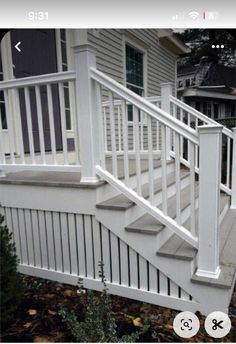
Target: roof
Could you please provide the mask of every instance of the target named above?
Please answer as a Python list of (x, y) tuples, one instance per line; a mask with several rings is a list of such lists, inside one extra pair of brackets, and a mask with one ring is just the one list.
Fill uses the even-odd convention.
[(236, 67), (230, 67), (219, 64), (211, 64), (207, 74), (201, 84), (201, 86), (216, 86), (223, 85), (227, 87), (236, 87)]
[(173, 30), (169, 29), (158, 29), (158, 34), (160, 42), (163, 46), (172, 51), (177, 55), (179, 55), (186, 54), (191, 52), (191, 49), (182, 41), (174, 34)]

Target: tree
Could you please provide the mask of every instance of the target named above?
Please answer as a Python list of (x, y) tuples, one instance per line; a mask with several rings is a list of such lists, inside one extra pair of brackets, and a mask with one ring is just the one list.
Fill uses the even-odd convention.
[(17, 270), (18, 259), (16, 253), (15, 245), (12, 241), (12, 234), (4, 224), (4, 218), (0, 213), (0, 322), (3, 326), (9, 319), (10, 321), (11, 316), (16, 309), (21, 299), (23, 289), (22, 288), (22, 280)]
[[(206, 56), (209, 62), (214, 62), (223, 64), (227, 66), (236, 66), (236, 29), (187, 29), (180, 33), (176, 32), (176, 35), (187, 45), (191, 48), (191, 51), (192, 52), (180, 59), (179, 64), (179, 68), (192, 66), (196, 64), (199, 64), (201, 57)], [(215, 45), (224, 45), (224, 48), (216, 49), (218, 48), (213, 49), (212, 47), (213, 43)]]

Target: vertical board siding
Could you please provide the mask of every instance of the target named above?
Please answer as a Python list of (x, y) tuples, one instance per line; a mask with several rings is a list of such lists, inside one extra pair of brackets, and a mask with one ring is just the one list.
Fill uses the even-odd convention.
[(107, 282), (112, 283), (118, 286), (129, 287), (142, 291), (154, 293), (175, 298), (186, 300), (191, 300), (190, 295), (177, 285), (169, 278), (157, 269), (122, 240), (95, 219), (95, 216), (69, 213), (61, 213), (53, 211), (48, 211), (25, 209), (20, 209), (4, 207), (0, 209), (1, 213), (5, 216), (5, 222), (8, 227), (14, 234), (14, 238), (20, 263), (24, 265), (41, 268), (41, 276), (44, 269), (73, 275), (82, 278), (86, 277), (90, 279), (100, 280), (99, 271), (100, 270), (99, 263), (102, 261), (104, 265), (104, 272)]

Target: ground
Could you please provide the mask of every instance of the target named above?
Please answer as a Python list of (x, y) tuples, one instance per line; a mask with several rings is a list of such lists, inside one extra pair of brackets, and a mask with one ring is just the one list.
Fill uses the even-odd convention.
[[(32, 277), (24, 277), (26, 288), (21, 304), (10, 322), (1, 331), (1, 342), (72, 342), (73, 340), (63, 324), (58, 314), (59, 305), (63, 304), (72, 309), (79, 308), (79, 304), (77, 291), (77, 287), (67, 285)], [(114, 312), (119, 334), (127, 334), (136, 331), (138, 326), (142, 325), (146, 320), (150, 321), (150, 329), (140, 338), (139, 342), (235, 342), (236, 338), (235, 332), (236, 324), (236, 289), (231, 301), (230, 312), (230, 316), (232, 324), (231, 332), (224, 339), (214, 339), (208, 336), (204, 329), (204, 323), (205, 317), (199, 314), (201, 326), (197, 336), (190, 339), (182, 339), (174, 333), (172, 325), (174, 317), (178, 312), (170, 309), (115, 296), (111, 296), (112, 302), (112, 307)], [(100, 293), (96, 293), (98, 297)]]

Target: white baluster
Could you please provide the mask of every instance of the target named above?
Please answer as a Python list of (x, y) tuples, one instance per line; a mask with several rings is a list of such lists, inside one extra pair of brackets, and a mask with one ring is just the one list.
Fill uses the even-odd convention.
[(141, 174), (140, 155), (140, 148), (139, 129), (139, 118), (138, 109), (134, 106), (133, 107), (134, 128), (134, 142), (135, 150), (136, 164), (136, 168), (137, 186), (137, 192), (140, 196), (142, 194), (141, 181)]
[(61, 120), (61, 124), (62, 142), (63, 151), (64, 163), (66, 165), (68, 165), (68, 160), (67, 147), (66, 128), (66, 120), (65, 101), (63, 84), (61, 83), (58, 84), (59, 90), (60, 108)]
[(196, 219), (195, 212), (195, 149), (194, 144), (190, 142), (189, 146), (190, 152), (189, 153), (190, 161), (189, 159), (190, 167), (190, 224), (191, 232), (195, 237), (196, 233), (196, 222), (195, 217)]
[(181, 224), (181, 197), (180, 193), (181, 191), (181, 187), (180, 182), (181, 184), (180, 175), (180, 139), (179, 134), (175, 132), (175, 166), (176, 184), (176, 220), (178, 224)]
[(161, 128), (161, 138), (162, 142), (161, 149), (161, 157), (162, 175), (162, 209), (165, 215), (167, 215), (167, 175), (166, 156), (166, 128), (162, 123)]
[(2, 121), (1, 106), (0, 109), (0, 163), (4, 165), (6, 162), (5, 156), (4, 145), (3, 134)]
[(46, 88), (47, 88), (48, 107), (49, 119), (50, 133), (51, 145), (51, 149), (54, 166), (55, 165), (57, 164), (56, 145), (55, 132), (54, 118), (53, 107), (52, 92), (51, 85), (47, 84)]
[(35, 164), (35, 156), (34, 145), (33, 130), (32, 126), (31, 109), (30, 100), (29, 89), (27, 86), (25, 89), (24, 87), (25, 100), (26, 108), (27, 126), (29, 142), (29, 146), (31, 159), (31, 163), (34, 164)]
[(117, 178), (118, 177), (117, 158), (116, 141), (115, 122), (114, 105), (114, 101), (112, 92), (109, 91), (109, 106), (110, 118), (111, 136), (112, 154), (112, 170), (113, 176)]
[(122, 104), (122, 109), (123, 133), (123, 141), (124, 159), (124, 168), (125, 182), (128, 187), (129, 185), (129, 167), (128, 148), (128, 127), (127, 112), (127, 108), (126, 103), (123, 99)]
[(227, 164), (226, 177), (226, 185), (229, 189), (230, 173), (230, 154), (231, 148), (230, 146), (231, 142), (230, 137), (227, 136), (227, 156), (226, 160)]
[(150, 202), (153, 206), (154, 202), (154, 185), (153, 166), (153, 150), (152, 131), (152, 121), (150, 117), (148, 116), (147, 116), (148, 134), (148, 153), (149, 171), (149, 196)]
[(40, 86), (36, 86), (35, 88), (36, 98), (37, 116), (38, 120), (39, 136), (40, 150), (42, 162), (42, 164), (46, 164), (45, 151), (44, 132), (43, 126), (42, 111), (42, 107), (40, 91)]

